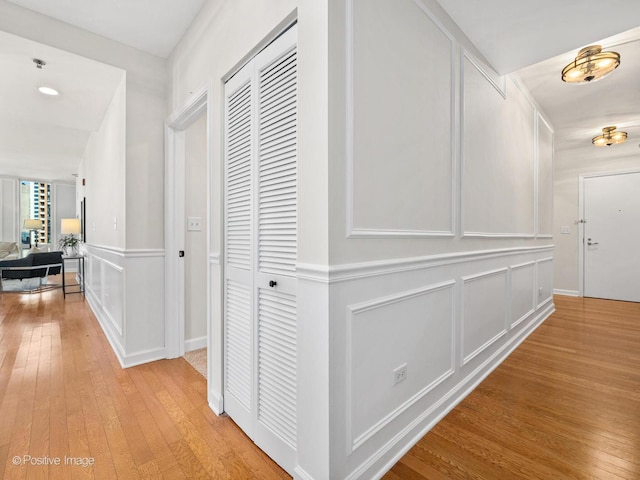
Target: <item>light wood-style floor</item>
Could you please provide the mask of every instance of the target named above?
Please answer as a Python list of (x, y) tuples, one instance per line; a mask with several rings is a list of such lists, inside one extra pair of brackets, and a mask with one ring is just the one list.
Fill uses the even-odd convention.
[[(0, 295), (0, 479), (120, 479), (277, 479), (290, 478), (256, 447), (228, 417), (215, 417), (206, 404), (206, 381), (181, 358), (122, 370), (90, 309), (78, 294), (67, 297), (66, 302), (59, 291), (27, 295), (8, 293)], [(640, 304), (556, 297), (557, 311), (484, 382), (413, 448), (384, 478), (388, 479), (561, 479), (565, 478), (640, 479)], [(91, 466), (30, 464), (66, 458), (67, 463), (93, 461)]]

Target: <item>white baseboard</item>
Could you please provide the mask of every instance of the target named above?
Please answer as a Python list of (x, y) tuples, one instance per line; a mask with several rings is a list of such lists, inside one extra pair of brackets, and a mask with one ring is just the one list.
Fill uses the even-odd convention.
[(207, 337), (205, 336), (195, 338), (186, 340), (185, 341), (184, 348), (185, 352), (189, 352), (195, 350), (201, 349), (207, 347)]
[(166, 358), (165, 347), (127, 354), (118, 338), (119, 336), (113, 327), (113, 323), (109, 320), (108, 316), (97, 299), (94, 293), (90, 288), (86, 288), (85, 293), (85, 298), (99, 323), (104, 333), (122, 368), (126, 368)]
[(553, 293), (556, 295), (569, 296), (574, 297), (578, 297), (580, 296), (578, 291), (572, 290), (558, 289), (554, 289)]
[(210, 389), (209, 392), (209, 403), (208, 401), (209, 406), (214, 413), (219, 416), (224, 412), (223, 398), (221, 394)]

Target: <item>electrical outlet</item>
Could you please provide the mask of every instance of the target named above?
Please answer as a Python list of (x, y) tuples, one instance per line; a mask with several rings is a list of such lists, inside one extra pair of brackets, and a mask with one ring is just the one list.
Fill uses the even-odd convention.
[(393, 370), (394, 378), (394, 385), (396, 385), (401, 382), (405, 380), (407, 376), (407, 364), (405, 363)]
[(190, 231), (201, 231), (202, 229), (202, 218), (200, 217), (187, 217), (187, 230)]

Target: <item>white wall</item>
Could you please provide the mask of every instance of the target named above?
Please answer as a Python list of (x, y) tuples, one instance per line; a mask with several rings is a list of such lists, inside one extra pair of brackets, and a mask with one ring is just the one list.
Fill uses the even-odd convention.
[[(625, 144), (599, 148), (594, 147), (587, 138), (584, 147), (556, 152), (556, 157), (554, 173), (554, 199), (555, 203), (554, 224), (554, 232), (556, 241), (554, 283), (556, 291), (572, 295), (577, 295), (579, 290), (579, 259), (578, 255), (579, 247), (579, 226), (576, 222), (582, 218), (582, 214), (579, 210), (579, 176), (584, 175), (605, 172), (616, 172), (640, 169), (640, 156), (637, 143), (630, 141)], [(570, 226), (570, 234), (559, 234), (562, 226)]]
[[(223, 119), (221, 88), (226, 78), (262, 46), (292, 15), (298, 19), (299, 53), (299, 158), (297, 455), (296, 478), (370, 478), (382, 472), (493, 368), (552, 311), (553, 246), (551, 242), (553, 131), (526, 91), (509, 78), (494, 73), (435, 0), (266, 1), (257, 3), (243, 0), (232, 3), (208, 1), (168, 61), (171, 80), (169, 110), (175, 110), (201, 85), (210, 83), (212, 118)], [(211, 258), (221, 258), (222, 166), (221, 119), (212, 126)], [(222, 359), (220, 264), (212, 264), (211, 330), (214, 334), (213, 356)], [(397, 387), (389, 384), (395, 367), (407, 362), (408, 379)], [(213, 372), (209, 385), (221, 392), (221, 371)]]
[[(115, 93), (98, 131), (91, 134), (79, 171), (80, 195), (86, 199), (86, 236), (89, 244), (125, 248), (126, 208), (125, 198), (126, 172), (126, 87), (125, 75), (123, 71), (122, 80)], [(86, 185), (81, 185), (83, 178)]]
[(185, 238), (185, 346), (186, 351), (204, 347), (206, 342), (207, 328), (206, 316), (207, 312), (207, 235), (208, 223), (207, 219), (206, 138), (206, 115), (203, 114), (185, 130), (185, 182), (187, 186), (185, 190), (185, 217), (195, 217), (201, 219), (201, 231), (186, 231)]

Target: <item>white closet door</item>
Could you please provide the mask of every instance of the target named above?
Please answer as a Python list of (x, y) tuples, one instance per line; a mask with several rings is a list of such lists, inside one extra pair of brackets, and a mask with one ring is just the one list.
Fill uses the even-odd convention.
[[(261, 52), (227, 83), (225, 90), (227, 99), (226, 132), (226, 253), (227, 279), (225, 289), (226, 301), (225, 410), (258, 445), (291, 474), (296, 466), (297, 431), (296, 426), (296, 384), (297, 306), (296, 302), (297, 220), (297, 73), (296, 28), (292, 27)], [(235, 102), (249, 85), (248, 100)], [(249, 119), (240, 113), (244, 107), (252, 111)], [(252, 133), (248, 138), (245, 133), (245, 128)], [(228, 405), (227, 394), (232, 400)]]
[(252, 418), (253, 402), (252, 398), (253, 372), (253, 277), (252, 232), (253, 188), (252, 175), (254, 151), (254, 96), (252, 84), (252, 69), (246, 66), (225, 84), (225, 275), (224, 294), (225, 308), (224, 337), (225, 356), (224, 403), (225, 411), (252, 437)]

